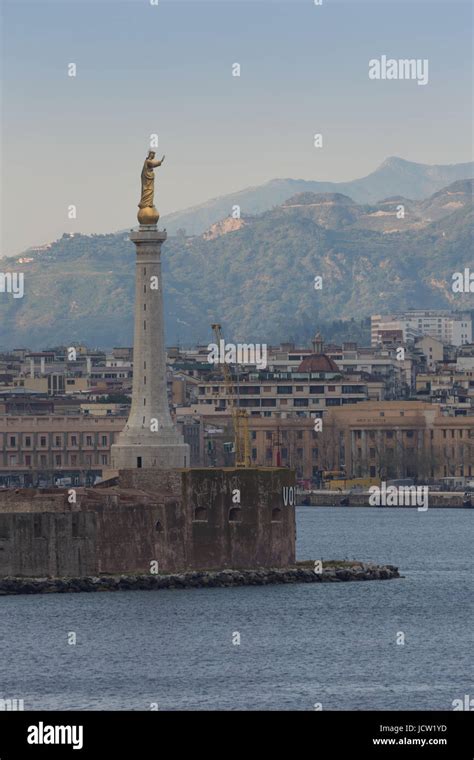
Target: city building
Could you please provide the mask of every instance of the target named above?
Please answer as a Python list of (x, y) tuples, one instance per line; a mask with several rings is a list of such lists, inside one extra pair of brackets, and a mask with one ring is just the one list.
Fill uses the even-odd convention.
[[(281, 352), (281, 360), (286, 370), (233, 370), (230, 390), (220, 368), (216, 368), (213, 375), (197, 383), (195, 400), (185, 409), (177, 410), (181, 414), (192, 413), (205, 415), (227, 416), (233, 404), (244, 410), (252, 417), (297, 416), (301, 417), (322, 416), (327, 408), (370, 399), (381, 400), (386, 397), (386, 377), (381, 374), (374, 375), (362, 370), (342, 371), (333, 358), (323, 351), (323, 342), (318, 334), (312, 344), (317, 353), (308, 352), (292, 354), (290, 349)], [(299, 361), (288, 368), (288, 361), (294, 362), (296, 355)]]
[(124, 425), (126, 417), (102, 415), (98, 416), (80, 415), (76, 416), (53, 414), (14, 416), (10, 414), (0, 414), (0, 486), (49, 486), (66, 479), (72, 484), (93, 484), (102, 477), (103, 471), (110, 468), (110, 451)]
[(427, 370), (433, 370), (436, 368), (436, 364), (442, 362), (444, 358), (444, 345), (442, 341), (429, 335), (423, 335), (425, 336), (415, 338), (414, 345), (414, 349), (419, 352), (424, 358)]
[(377, 314), (371, 316), (371, 344), (375, 346), (383, 341), (385, 331), (397, 331), (401, 334), (403, 343), (408, 343), (423, 335), (428, 335), (435, 338), (445, 344), (456, 346), (472, 343), (472, 321), (470, 312), (452, 312), (445, 310), (421, 310), (413, 309), (398, 314), (386, 315)]
[(346, 407), (342, 410), (331, 410), (324, 431), (324, 445), (332, 449), (336, 468), (343, 470), (348, 478), (366, 477), (389, 478), (416, 478), (420, 480), (459, 476), (470, 477), (474, 474), (474, 416), (458, 416), (446, 413), (441, 406), (417, 401), (393, 401), (381, 403), (370, 402)]

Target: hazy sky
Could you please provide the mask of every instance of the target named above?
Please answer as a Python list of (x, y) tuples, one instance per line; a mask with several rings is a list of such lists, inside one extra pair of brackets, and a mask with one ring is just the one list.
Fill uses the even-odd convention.
[[(108, 232), (136, 225), (141, 168), (151, 133), (159, 133), (159, 154), (166, 153), (166, 163), (158, 171), (157, 206), (162, 214), (278, 177), (339, 181), (367, 175), (390, 154), (425, 163), (453, 163), (471, 160), (472, 101), (470, 4), (452, 0), (352, 2), (325, 1), (316, 7), (313, 0), (219, 0), (215, 2), (160, 0), (156, 7), (147, 0), (58, 0), (54, 2), (3, 0), (2, 48), (3, 99), (2, 116), (2, 228), (0, 254), (7, 255), (56, 238), (65, 231)], [(368, 78), (368, 60), (381, 57), (429, 59), (429, 83), (423, 87), (415, 81), (375, 81)], [(313, 147), (313, 134), (323, 133), (323, 149)], [(77, 206), (77, 221), (67, 220), (68, 205)], [(77, 65), (76, 78), (66, 75), (69, 62)], [(232, 77), (232, 63), (241, 64), (241, 77)]]

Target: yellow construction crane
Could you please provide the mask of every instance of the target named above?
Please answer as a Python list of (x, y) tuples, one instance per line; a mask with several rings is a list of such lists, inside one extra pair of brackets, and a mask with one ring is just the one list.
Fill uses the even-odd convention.
[[(250, 457), (250, 437), (247, 410), (238, 408), (237, 399), (230, 369), (228, 364), (223, 361), (222, 365), (225, 385), (231, 411), (234, 434), (235, 466), (240, 467), (250, 467), (251, 462)], [(211, 325), (215, 334), (218, 350), (223, 339), (220, 324), (216, 323)]]

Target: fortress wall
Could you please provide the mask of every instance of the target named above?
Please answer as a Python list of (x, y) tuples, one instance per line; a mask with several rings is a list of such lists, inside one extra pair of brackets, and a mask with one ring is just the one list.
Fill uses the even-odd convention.
[[(195, 469), (184, 471), (183, 475), (187, 533), (187, 566), (194, 568), (250, 568), (260, 566), (285, 566), (295, 561), (295, 514), (293, 505), (283, 506), (282, 488), (294, 486), (294, 472), (284, 468), (250, 469)], [(233, 494), (240, 489), (240, 503), (233, 502)], [(199, 509), (207, 509), (206, 519), (200, 519)], [(281, 510), (278, 515), (272, 515), (275, 509)], [(278, 517), (278, 521), (272, 521), (272, 516)]]
[[(285, 566), (295, 561), (295, 513), (293, 504), (283, 505), (283, 489), (295, 486), (295, 473), (285, 468), (184, 468), (168, 472), (152, 469), (120, 470), (120, 485), (130, 488), (143, 489), (161, 498), (152, 519), (160, 521), (163, 532), (154, 534), (154, 545), (160, 569), (170, 572), (182, 569), (245, 568), (260, 566)], [(240, 489), (240, 503), (234, 503), (232, 493)], [(275, 509), (279, 509), (278, 520), (271, 520)]]
[(39, 489), (34, 489), (22, 488), (24, 489), (6, 490), (0, 490), (0, 514), (3, 512), (46, 512), (64, 511), (67, 507), (67, 489), (55, 489), (55, 492), (48, 493)]
[(56, 577), (89, 575), (96, 573), (96, 522), (94, 513), (25, 513), (13, 512), (0, 514), (0, 576), (19, 576)]
[(104, 573), (150, 573), (152, 562), (157, 562), (160, 574), (188, 570), (269, 567), (284, 567), (295, 562), (295, 512), (292, 498), (284, 502), (284, 494), (295, 488), (295, 472), (285, 468), (211, 469), (145, 470), (121, 470), (119, 486), (106, 489), (78, 489), (76, 505), (67, 503), (67, 491), (57, 495), (7, 492), (0, 495), (0, 575), (74, 577)]

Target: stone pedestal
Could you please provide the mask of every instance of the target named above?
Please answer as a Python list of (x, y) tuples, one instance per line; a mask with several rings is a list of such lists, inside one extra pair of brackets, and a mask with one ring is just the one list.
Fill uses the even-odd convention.
[(184, 441), (173, 422), (170, 415), (167, 391), (164, 335), (161, 263), (161, 246), (167, 236), (165, 231), (159, 231), (155, 225), (141, 225), (138, 231), (132, 231), (130, 238), (136, 245), (136, 278), (133, 383), (132, 405), (126, 426), (111, 450), (111, 469), (159, 468), (164, 469), (190, 466), (190, 448)]

